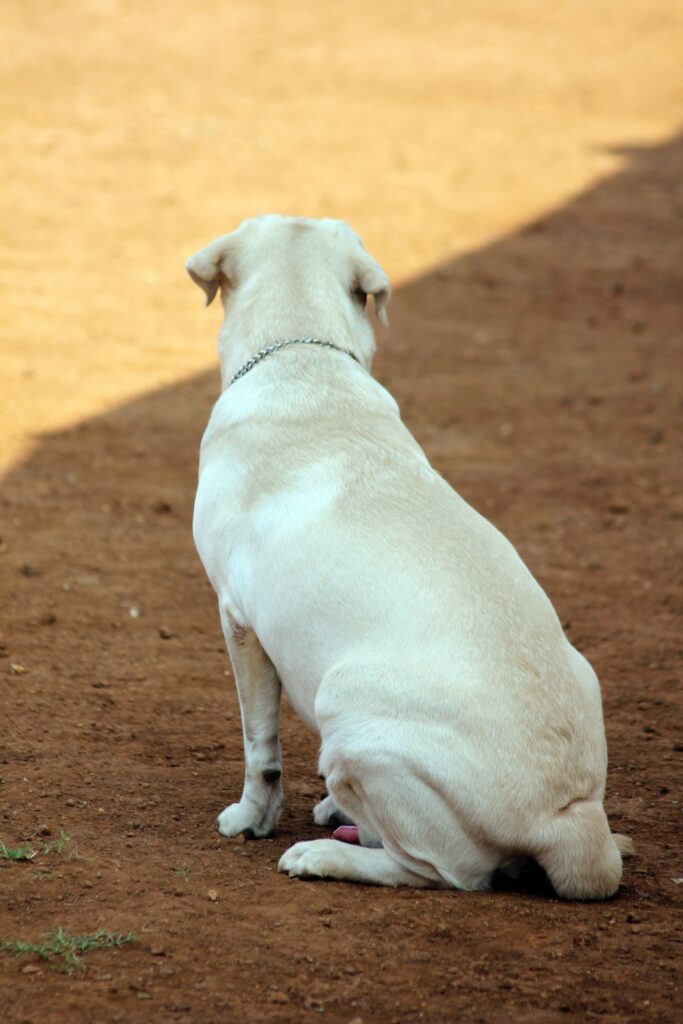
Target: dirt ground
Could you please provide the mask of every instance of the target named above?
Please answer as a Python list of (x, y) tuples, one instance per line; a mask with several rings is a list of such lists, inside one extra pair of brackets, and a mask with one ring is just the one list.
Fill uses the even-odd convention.
[[(0, 839), (10, 847), (72, 837), (65, 850), (0, 864), (0, 940), (38, 941), (47, 930), (134, 932), (134, 944), (88, 955), (86, 972), (67, 975), (33, 957), (0, 956), (1, 1019), (10, 1022), (413, 1022), (674, 1022), (683, 1014), (676, 972), (683, 870), (679, 859), (683, 584), (681, 224), (683, 220), (680, 51), (683, 8), (666, 0), (546, 5), (541, 1), (275, 3), (27, 2), (3, 5), (1, 338), (2, 356), (0, 539)], [(395, 280), (391, 331), (381, 335), (375, 374), (395, 393), (406, 421), (446, 479), (509, 536), (553, 599), (571, 640), (589, 657), (601, 677), (610, 756), (607, 807), (613, 827), (632, 836), (638, 849), (614, 901), (592, 905), (562, 903), (536, 882), (486, 893), (391, 891), (345, 884), (296, 882), (276, 873), (278, 856), (292, 841), (321, 835), (310, 814), (322, 791), (316, 772), (316, 741), (288, 711), (283, 724), (286, 806), (277, 838), (258, 842), (225, 841), (214, 830), (215, 814), (240, 792), (242, 761), (239, 715), (211, 592), (193, 548), (190, 528), (198, 442), (218, 387), (214, 350), (218, 313), (206, 312), (181, 267), (186, 255), (248, 215), (266, 210), (345, 217)]]

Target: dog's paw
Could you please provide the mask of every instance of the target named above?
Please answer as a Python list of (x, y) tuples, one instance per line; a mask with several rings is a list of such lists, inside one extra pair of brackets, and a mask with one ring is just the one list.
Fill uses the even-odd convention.
[(343, 825), (353, 824), (350, 818), (341, 811), (336, 805), (332, 797), (328, 795), (314, 807), (313, 818), (316, 825), (324, 826), (337, 827)]
[(267, 816), (260, 820), (254, 818), (254, 806), (244, 806), (241, 802), (229, 806), (220, 813), (217, 819), (217, 827), (220, 834), (229, 838), (242, 834), (246, 837), (255, 839), (268, 837), (274, 833), (276, 821), (270, 821)]
[(326, 878), (345, 877), (339, 874), (340, 864), (340, 844), (333, 840), (324, 839), (300, 842), (289, 848), (280, 859), (278, 866), (278, 870), (287, 874), (291, 877), (296, 877), (304, 879), (315, 878)]

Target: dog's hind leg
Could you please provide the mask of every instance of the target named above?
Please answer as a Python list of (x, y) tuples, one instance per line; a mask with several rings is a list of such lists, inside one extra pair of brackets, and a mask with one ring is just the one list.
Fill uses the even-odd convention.
[(411, 871), (399, 863), (384, 849), (350, 845), (329, 839), (300, 842), (289, 848), (280, 859), (279, 870), (295, 877), (306, 879), (332, 879), (387, 886), (409, 886), (419, 888), (448, 888), (446, 882), (426, 878)]
[(235, 676), (241, 711), (245, 759), (245, 774), (243, 792), (240, 801), (225, 808), (218, 817), (218, 831), (228, 838), (243, 833), (251, 838), (261, 838), (273, 834), (282, 807), (281, 758), (278, 732), (281, 688), (277, 673), (253, 631), (241, 627), (225, 612), (221, 609), (221, 620)]
[(344, 749), (323, 743), (321, 758), (331, 795), (358, 826), (361, 847), (382, 847), (387, 856), (405, 872), (411, 881), (377, 883), (382, 884), (401, 884), (472, 890), (489, 887), (494, 870), (505, 859), (467, 816), (456, 787), (432, 778), (422, 762), (415, 764), (406, 753), (404, 742), (400, 752), (365, 750), (348, 742)]
[(347, 824), (354, 824), (351, 818), (340, 809), (335, 802), (332, 796), (328, 795), (315, 806), (313, 813), (314, 822), (318, 825), (334, 827)]
[(632, 853), (632, 845), (624, 836), (611, 834), (602, 803), (600, 799), (587, 799), (574, 802), (538, 831), (535, 858), (545, 870), (557, 894), (564, 899), (589, 900), (605, 899), (614, 895), (618, 888), (622, 873), (622, 855)]

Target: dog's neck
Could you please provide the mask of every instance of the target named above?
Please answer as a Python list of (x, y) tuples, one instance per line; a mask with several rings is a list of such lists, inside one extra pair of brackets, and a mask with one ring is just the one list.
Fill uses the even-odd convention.
[(284, 339), (262, 349), (243, 364), (230, 380), (228, 386), (232, 385), (244, 376), (265, 359), (281, 350), (295, 345), (300, 346), (312, 346), (330, 349), (344, 353), (358, 363), (359, 361), (353, 352), (324, 339), (310, 337), (308, 338)]
[(222, 391), (226, 389), (234, 375), (251, 359), (264, 349), (287, 339), (316, 337), (330, 342), (349, 352), (365, 369), (370, 370), (374, 348), (374, 334), (364, 314), (343, 303), (306, 302), (293, 309), (291, 302), (273, 303), (273, 296), (265, 303), (247, 294), (238, 299), (223, 295), (225, 318), (219, 334), (219, 351), (221, 370)]

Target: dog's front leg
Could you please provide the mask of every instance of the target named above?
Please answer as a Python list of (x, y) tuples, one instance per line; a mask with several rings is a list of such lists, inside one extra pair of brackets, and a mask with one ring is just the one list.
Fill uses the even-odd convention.
[(281, 685), (275, 670), (253, 631), (240, 626), (227, 615), (221, 615), (222, 624), (234, 672), (241, 710), (245, 758), (245, 775), (243, 793), (240, 801), (225, 808), (218, 817), (218, 830), (223, 836), (231, 837), (242, 833), (251, 838), (261, 838), (273, 834), (282, 807), (281, 758), (278, 733)]

